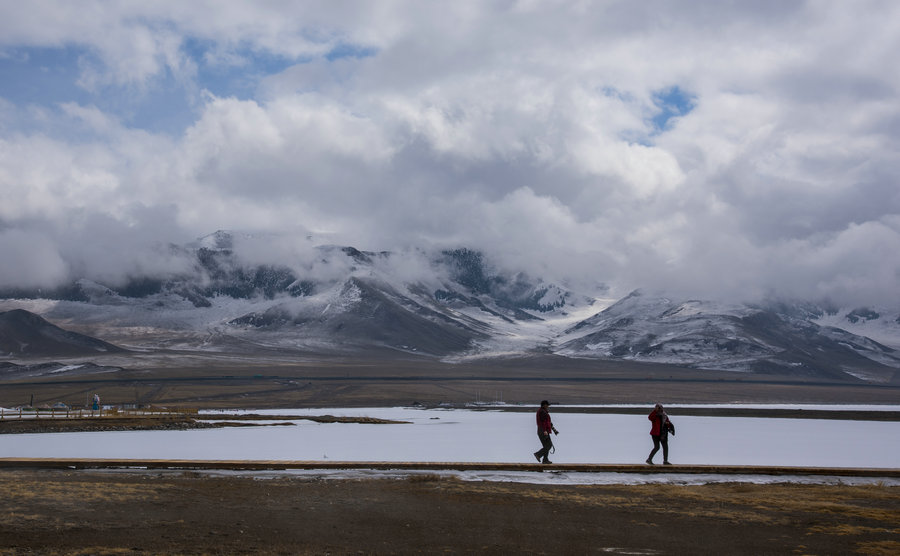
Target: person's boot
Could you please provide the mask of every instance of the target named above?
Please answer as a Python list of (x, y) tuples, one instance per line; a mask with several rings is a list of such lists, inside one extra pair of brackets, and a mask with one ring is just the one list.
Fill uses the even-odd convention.
[(533, 454), (537, 461), (540, 463), (541, 461), (540, 451), (538, 451)]
[(649, 457), (646, 461), (646, 463), (650, 465), (654, 465), (652, 459), (650, 458)]
[(544, 464), (550, 464), (554, 463), (545, 457), (542, 461), (541, 463)]

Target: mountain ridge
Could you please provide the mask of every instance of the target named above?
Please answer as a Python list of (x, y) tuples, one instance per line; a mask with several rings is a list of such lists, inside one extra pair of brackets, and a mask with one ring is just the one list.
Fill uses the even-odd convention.
[(94, 355), (105, 353), (120, 353), (126, 350), (102, 340), (60, 328), (41, 317), (24, 309), (14, 309), (0, 313), (0, 352), (13, 356), (35, 357), (50, 356)]
[(84, 276), (56, 290), (0, 291), (0, 305), (43, 308), (42, 316), (76, 328), (104, 331), (102, 336), (149, 348), (176, 343), (188, 349), (226, 349), (236, 339), (243, 345), (302, 351), (311, 347), (337, 352), (380, 348), (441, 358), (482, 357), (549, 352), (567, 357), (648, 361), (696, 368), (882, 383), (893, 381), (900, 366), (900, 313), (873, 307), (838, 308), (831, 304), (786, 300), (751, 303), (724, 303), (698, 299), (679, 299), (636, 290), (618, 300), (610, 297), (609, 288), (601, 284), (589, 292), (579, 291), (498, 264), (486, 254), (469, 248), (399, 252), (360, 250), (347, 245), (306, 245), (298, 256), (275, 263), (254, 259), (258, 239), (221, 231), (190, 244), (170, 248), (186, 258), (188, 270), (163, 276), (133, 275), (120, 282), (104, 284)]

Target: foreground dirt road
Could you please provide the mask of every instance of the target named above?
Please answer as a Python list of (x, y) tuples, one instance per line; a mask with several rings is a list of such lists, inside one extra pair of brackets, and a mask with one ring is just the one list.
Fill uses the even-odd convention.
[(215, 477), (192, 473), (107, 472), (46, 470), (0, 470), (0, 554), (306, 554), (517, 553), (572, 554), (900, 554), (900, 487), (866, 486), (716, 484), (701, 486), (655, 485), (625, 486), (586, 486), (477, 483), (430, 475), (399, 479), (333, 480), (298, 478)]

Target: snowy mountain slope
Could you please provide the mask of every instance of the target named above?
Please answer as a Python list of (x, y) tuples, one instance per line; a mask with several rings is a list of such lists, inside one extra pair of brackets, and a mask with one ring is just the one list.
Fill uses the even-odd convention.
[[(129, 276), (124, 283), (106, 284), (83, 278), (54, 292), (22, 292), (1, 306), (47, 306), (42, 314), (68, 324), (99, 332), (132, 347), (199, 347), (203, 349), (227, 349), (237, 343), (302, 349), (308, 347), (341, 350), (376, 346), (440, 356), (469, 351), (521, 322), (540, 321), (574, 302), (591, 303), (590, 297), (575, 295), (561, 287), (514, 272), (493, 268), (480, 252), (460, 249), (430, 253), (415, 250), (403, 253), (361, 251), (349, 246), (321, 245), (309, 246), (295, 258), (278, 264), (253, 262), (254, 256), (241, 242), (250, 241), (254, 249), (259, 246), (258, 239), (219, 231), (188, 246), (170, 248), (190, 259), (190, 271), (166, 276)], [(40, 301), (46, 297), (55, 298), (51, 305)], [(517, 350), (527, 350), (532, 346), (519, 344)]]
[(302, 238), (275, 264), (266, 248), (285, 239), (219, 232), (187, 245), (167, 248), (180, 259), (177, 271), (110, 282), (86, 275), (54, 291), (0, 291), (0, 310), (25, 308), (65, 327), (136, 350), (178, 349), (217, 352), (277, 349), (287, 353), (360, 351), (373, 348), (437, 356), (447, 360), (491, 356), (517, 356), (541, 351), (570, 357), (638, 360), (702, 368), (884, 383), (900, 380), (900, 322), (894, 313), (869, 309), (841, 310), (809, 303), (785, 302), (756, 305), (677, 299), (637, 292), (616, 301), (602, 285), (583, 293), (495, 264), (482, 252), (464, 248), (438, 251), (370, 252), (347, 246), (315, 244), (311, 237)]
[(844, 380), (849, 376), (875, 382), (890, 382), (900, 365), (900, 356), (895, 349), (836, 327), (822, 327), (809, 318), (799, 316), (795, 306), (763, 307), (743, 304), (727, 305), (695, 300), (681, 301), (634, 292), (615, 304), (568, 329), (556, 339), (554, 351), (562, 355), (580, 357), (618, 358), (684, 365), (701, 368), (772, 373)]
[(442, 355), (467, 350), (473, 340), (489, 337), (489, 328), (479, 321), (467, 318), (437, 304), (411, 295), (400, 293), (388, 284), (371, 278), (352, 277), (321, 299), (290, 300), (271, 307), (261, 313), (251, 313), (230, 321), (231, 325), (243, 325), (267, 330), (290, 331), (299, 335), (327, 338), (339, 345), (357, 347), (369, 345), (380, 345), (403, 351), (419, 351), (431, 354)]
[(820, 326), (841, 329), (856, 335), (865, 337), (896, 350), (900, 350), (900, 313), (888, 309), (870, 308), (856, 308), (852, 309), (840, 309), (823, 312), (812, 319)]
[(745, 338), (739, 331), (741, 317), (750, 313), (742, 307), (718, 307), (712, 304), (694, 300), (679, 303), (664, 297), (649, 298), (638, 292), (633, 293), (593, 316), (574, 325), (557, 338), (557, 353), (572, 356), (617, 357), (683, 364), (697, 364), (700, 360), (709, 358), (712, 351), (717, 354), (715, 365), (720, 368), (740, 368), (748, 362), (776, 352), (776, 348), (763, 342)]

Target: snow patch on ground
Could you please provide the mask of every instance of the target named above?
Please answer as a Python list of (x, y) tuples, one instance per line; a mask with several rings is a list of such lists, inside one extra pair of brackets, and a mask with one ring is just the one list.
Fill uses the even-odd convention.
[[(722, 483), (778, 484), (790, 483), (795, 484), (862, 485), (900, 486), (900, 480), (888, 477), (864, 477), (792, 475), (758, 475), (684, 474), (678, 475), (654, 473), (599, 473), (556, 471), (549, 469), (539, 472), (425, 470), (401, 470), (355, 469), (338, 470), (322, 469), (318, 470), (192, 470), (192, 472), (214, 477), (250, 476), (260, 480), (297, 477), (325, 480), (350, 480), (383, 479), (403, 480), (418, 476), (435, 476), (473, 482), (503, 482), (552, 485), (629, 485), (652, 484), (695, 485)], [(147, 473), (166, 475), (180, 475), (184, 471), (174, 470), (146, 470)], [(134, 473), (135, 469), (110, 469), (97, 471), (103, 473)]]

